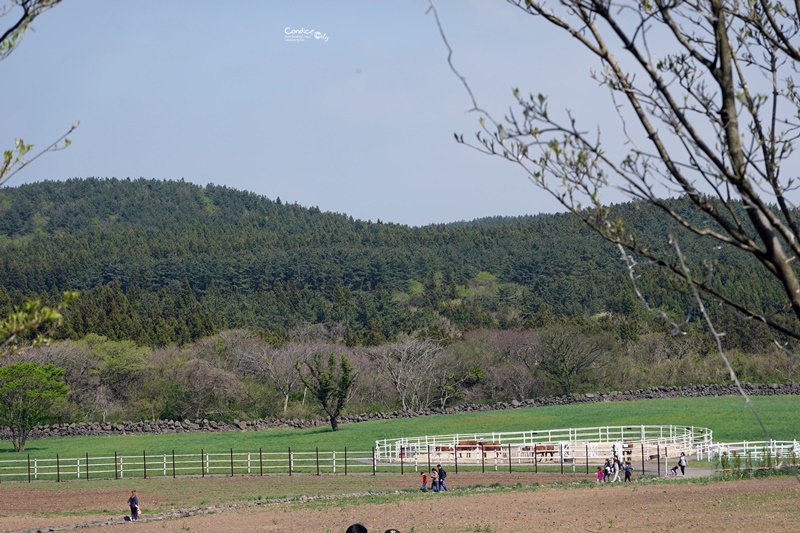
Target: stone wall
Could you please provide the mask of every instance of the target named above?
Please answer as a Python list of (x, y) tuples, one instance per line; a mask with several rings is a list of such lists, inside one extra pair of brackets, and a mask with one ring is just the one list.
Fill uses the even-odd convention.
[[(463, 405), (442, 409), (429, 409), (419, 412), (407, 413), (400, 411), (343, 416), (339, 419), (342, 424), (384, 419), (405, 418), (476, 411), (486, 411), (517, 408), (582, 403), (685, 397), (711, 397), (740, 395), (735, 385), (698, 385), (683, 387), (655, 387), (632, 391), (558, 396), (505, 403), (473, 405)], [(170, 433), (263, 430), (275, 428), (304, 428), (329, 425), (327, 418), (319, 418), (308, 420), (273, 418), (250, 421), (235, 421), (231, 424), (209, 420), (179, 421), (170, 420), (110, 423), (77, 423), (42, 426), (33, 429), (29, 435), (30, 439), (50, 437), (139, 434), (144, 433)], [(746, 393), (753, 396), (774, 395), (800, 395), (800, 383), (758, 385), (742, 384)], [(11, 439), (9, 428), (1, 428), (0, 439), (7, 440)]]

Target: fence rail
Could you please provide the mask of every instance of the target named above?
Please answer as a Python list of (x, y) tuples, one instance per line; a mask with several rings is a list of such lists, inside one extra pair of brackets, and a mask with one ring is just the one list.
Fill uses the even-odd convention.
[(406, 438), (381, 441), (371, 450), (352, 450), (324, 451), (316, 450), (254, 451), (207, 451), (202, 449), (194, 453), (148, 453), (144, 451), (140, 454), (72, 457), (6, 459), (0, 460), (0, 483), (11, 482), (56, 481), (102, 479), (137, 479), (153, 477), (317, 474), (340, 475), (416, 472), (429, 469), (440, 463), (456, 471), (560, 472), (589, 473), (614, 454), (631, 463), (637, 472), (662, 475), (682, 452), (710, 462), (710, 471), (725, 474), (757, 471), (763, 469), (797, 466), (800, 461), (800, 443), (796, 441), (748, 441), (733, 443), (712, 443), (709, 429), (677, 426), (626, 426), (511, 433), (493, 433)]
[[(88, 456), (73, 458), (32, 458), (0, 460), (0, 482), (49, 480), (56, 481), (82, 479), (117, 479), (157, 477), (286, 474), (322, 474), (377, 473), (374, 450), (364, 451), (341, 450), (337, 451), (294, 451), (289, 449), (282, 452), (247, 451), (209, 452), (201, 450), (196, 453), (167, 453), (131, 455)], [(382, 466), (383, 472), (400, 470), (397, 466)]]
[(585, 456), (594, 459), (611, 455), (630, 455), (638, 449), (642, 455), (653, 456), (656, 448), (696, 454), (700, 458), (707, 458), (713, 439), (713, 432), (708, 428), (688, 426), (664, 426), (641, 425), (637, 426), (607, 426), (587, 428), (571, 428), (514, 432), (502, 432), (406, 437), (376, 441), (376, 454), (379, 461), (393, 462), (433, 453), (438, 460), (453, 462), (461, 458), (464, 463), (480, 460), (487, 451), (508, 450), (509, 456), (522, 458), (528, 455), (534, 460), (537, 455), (548, 456), (557, 450), (568, 458), (578, 458), (585, 448)]
[(733, 474), (752, 473), (761, 470), (769, 470), (782, 467), (790, 467), (797, 468), (800, 458), (800, 442), (796, 441), (745, 441), (733, 443), (717, 443), (712, 446), (710, 460), (714, 473)]
[[(455, 461), (448, 463), (432, 454), (422, 455), (406, 460), (402, 458), (396, 462), (378, 461), (376, 450), (313, 451), (247, 452), (208, 452), (201, 450), (197, 453), (168, 453), (129, 455), (90, 456), (67, 458), (30, 458), (0, 460), (0, 483), (17, 482), (117, 479), (143, 479), (161, 477), (251, 476), (309, 474), (324, 475), (372, 475), (391, 473), (402, 474), (429, 470), (438, 463), (445, 464), (455, 472), (485, 472), (489, 471), (587, 473), (603, 461), (594, 461), (589, 445), (585, 445), (586, 454), (576, 448), (571, 450), (561, 447), (545, 458), (512, 454), (514, 447), (509, 444), (505, 449), (483, 456), (479, 462)], [(668, 447), (655, 444), (651, 454), (641, 453), (633, 462), (633, 466), (644, 475), (646, 469), (652, 472), (656, 466), (659, 476), (666, 468), (668, 459), (679, 455)]]

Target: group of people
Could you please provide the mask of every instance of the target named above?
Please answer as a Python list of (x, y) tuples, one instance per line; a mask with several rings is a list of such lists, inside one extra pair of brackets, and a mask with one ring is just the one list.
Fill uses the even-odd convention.
[(617, 455), (614, 455), (613, 459), (606, 458), (604, 466), (598, 467), (597, 474), (597, 482), (614, 482), (619, 481), (619, 473), (624, 472), (624, 482), (630, 482), (633, 469), (630, 460), (623, 463)]
[[(447, 473), (439, 463), (436, 467), (431, 469), (431, 479), (430, 490), (435, 492), (448, 491), (445, 482)], [(421, 492), (428, 492), (428, 477), (427, 472), (423, 471), (419, 473), (422, 477)]]
[[(356, 523), (351, 525), (347, 528), (346, 533), (368, 533), (368, 529), (363, 525), (359, 523)], [(397, 529), (391, 528), (384, 531), (384, 533), (401, 533)]]

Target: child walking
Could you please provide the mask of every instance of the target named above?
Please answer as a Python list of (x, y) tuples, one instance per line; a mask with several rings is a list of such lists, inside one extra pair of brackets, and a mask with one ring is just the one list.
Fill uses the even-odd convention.
[(130, 517), (131, 521), (137, 521), (139, 517), (139, 503), (137, 494), (136, 490), (132, 490), (130, 498), (128, 500), (129, 508), (130, 506), (131, 515)]

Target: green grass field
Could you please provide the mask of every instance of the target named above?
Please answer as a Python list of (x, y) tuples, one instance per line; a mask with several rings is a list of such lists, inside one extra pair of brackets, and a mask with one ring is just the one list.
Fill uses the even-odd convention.
[[(712, 397), (708, 398), (685, 398), (579, 404), (387, 420), (340, 425), (340, 431), (332, 432), (329, 427), (239, 432), (79, 437), (28, 440), (24, 454), (36, 458), (72, 457), (113, 455), (115, 451), (121, 455), (150, 454), (175, 453), (224, 452), (233, 449), (239, 451), (284, 451), (290, 448), (294, 451), (333, 450), (370, 450), (376, 440), (409, 436), (486, 432), (508, 432), (528, 430), (630, 425), (681, 425), (707, 427), (713, 430), (716, 442), (759, 441), (766, 439), (754, 416), (741, 397)], [(766, 396), (754, 398), (753, 402), (772, 439), (791, 440), (800, 438), (800, 396)], [(24, 455), (14, 453), (9, 441), (0, 446), (0, 459), (17, 459)]]

